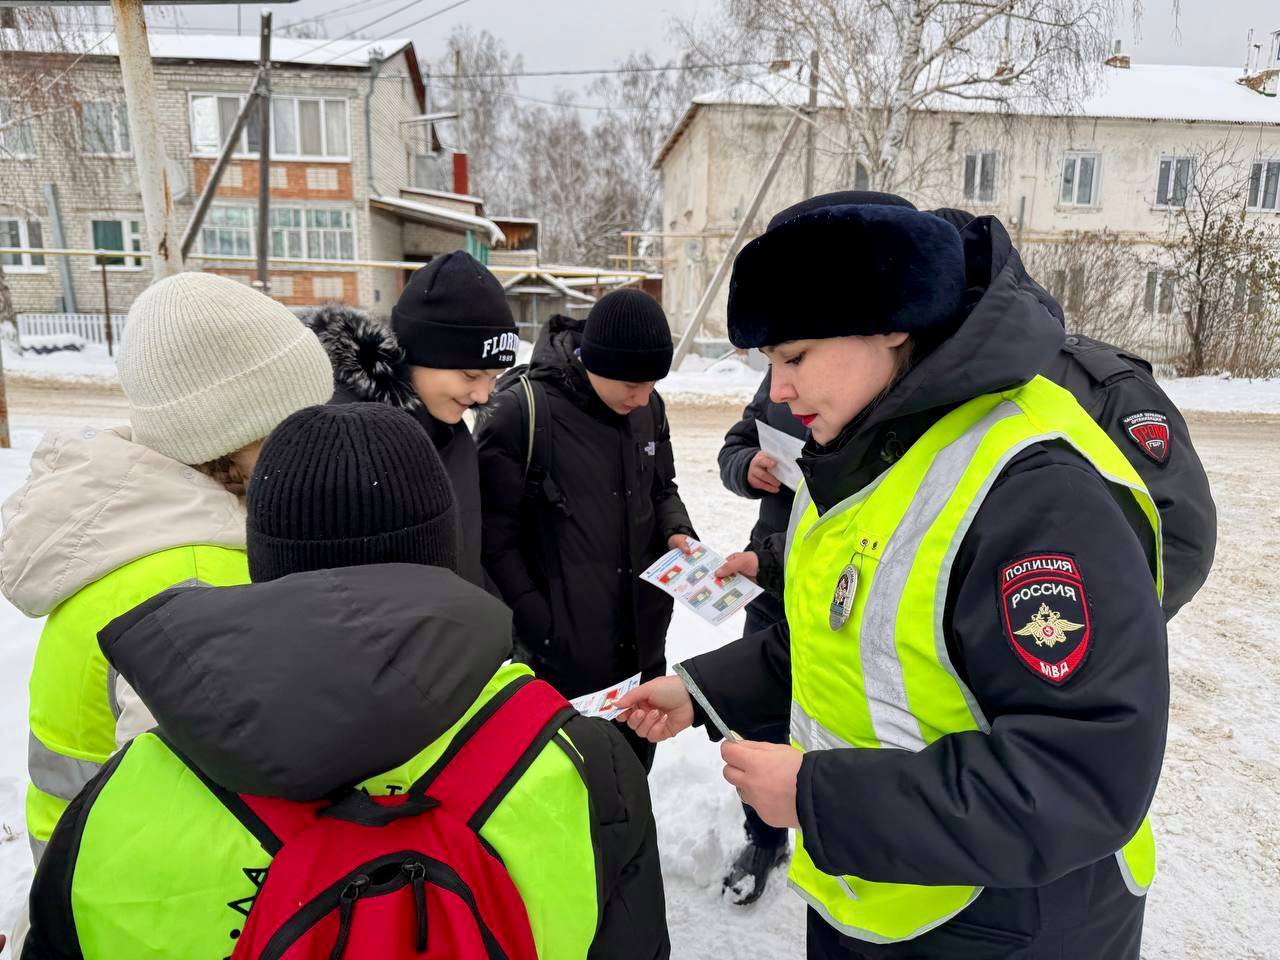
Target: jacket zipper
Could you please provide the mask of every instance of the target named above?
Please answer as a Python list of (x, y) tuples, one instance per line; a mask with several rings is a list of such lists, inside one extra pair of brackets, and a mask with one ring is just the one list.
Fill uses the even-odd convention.
[[(426, 885), (432, 885), (455, 894), (467, 905), (480, 932), (490, 960), (507, 960), (506, 955), (481, 917), (470, 889), (454, 870), (440, 861), (409, 851), (385, 855), (362, 864), (304, 904), (270, 939), (260, 955), (258, 960), (280, 960), (295, 943), (336, 908), (339, 913), (339, 934), (330, 956), (332, 960), (341, 960), (358, 900), (394, 893), (407, 885), (412, 885), (415, 900), (417, 952), (426, 952), (427, 936)], [(400, 864), (401, 870), (395, 877), (380, 884), (372, 884), (369, 875), (383, 868)]]

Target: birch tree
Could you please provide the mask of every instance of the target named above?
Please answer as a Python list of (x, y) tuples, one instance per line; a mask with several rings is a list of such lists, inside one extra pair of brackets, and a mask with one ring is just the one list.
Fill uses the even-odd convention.
[[(709, 25), (683, 27), (688, 43), (703, 57), (723, 61), (773, 58), (804, 63), (815, 50), (819, 59), (817, 78), (820, 105), (835, 107), (844, 130), (838, 137), (820, 130), (820, 150), (851, 153), (864, 168), (870, 186), (903, 192), (919, 185), (926, 172), (928, 149), (911, 154), (913, 126), (924, 111), (961, 108), (999, 113), (1031, 103), (1044, 112), (1064, 111), (1089, 89), (1105, 57), (1118, 6), (1115, 0), (723, 0), (718, 17)], [(804, 73), (790, 77), (790, 84), (761, 77), (759, 73), (739, 72), (738, 80), (793, 108), (803, 102), (809, 79)]]

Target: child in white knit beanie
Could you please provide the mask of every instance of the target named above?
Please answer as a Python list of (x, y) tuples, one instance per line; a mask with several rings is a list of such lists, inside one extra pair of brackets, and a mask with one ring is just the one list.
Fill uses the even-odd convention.
[(130, 723), (147, 712), (109, 670), (97, 644), (97, 632), (114, 618), (175, 584), (194, 579), (215, 585), (248, 583), (242, 482), (250, 476), (261, 441), (292, 412), (330, 400), (333, 392), (333, 368), (316, 337), (285, 307), (241, 283), (211, 274), (183, 273), (156, 283), (136, 299), (130, 311), (116, 367), (129, 405), (130, 425), (104, 430), (89, 428), (47, 434), (33, 455), (29, 480), (3, 504), (3, 536), (0, 540), (0, 593), (30, 617), (49, 616), (37, 646), (31, 682), (27, 831), (36, 863), (61, 813), (117, 746), (117, 736), (131, 736)]

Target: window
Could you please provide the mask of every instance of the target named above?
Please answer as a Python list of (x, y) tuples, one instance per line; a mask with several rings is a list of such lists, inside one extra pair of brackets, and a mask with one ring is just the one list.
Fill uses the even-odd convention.
[(859, 191), (868, 191), (871, 189), (870, 182), (870, 175), (868, 170), (864, 163), (860, 161), (855, 161), (854, 174), (854, 190)]
[(1280, 187), (1280, 161), (1259, 161), (1252, 164), (1248, 198), (1248, 208), (1252, 210), (1276, 210), (1278, 187)]
[[(0, 218), (0, 247), (21, 248), (43, 248), (42, 227), (38, 220), (27, 220), (12, 218)], [(45, 268), (45, 258), (42, 254), (22, 253), (0, 253), (0, 261), (7, 272), (43, 272)]]
[(1147, 272), (1144, 300), (1144, 307), (1147, 313), (1168, 316), (1172, 314), (1176, 295), (1176, 275), (1174, 271), (1152, 269)]
[[(273, 96), (271, 127), (272, 137), (271, 152), (272, 158), (313, 159), (349, 159), (349, 130), (347, 101), (340, 99), (320, 99)], [(213, 155), (218, 153), (231, 131), (244, 99), (242, 95), (194, 94), (190, 96), (192, 151), (198, 154)], [(241, 155), (254, 155), (260, 150), (259, 111), (253, 110), (234, 152)]]
[(270, 219), (271, 257), (282, 257), (299, 258), (303, 256), (302, 210), (298, 208), (270, 208)]
[(253, 256), (254, 215), (252, 207), (213, 206), (207, 212), (201, 228), (201, 244), (203, 253), (240, 256)]
[(131, 150), (127, 109), (125, 105), (106, 102), (86, 102), (81, 105), (81, 119), (82, 151), (87, 154), (102, 155), (129, 155)]
[(1085, 271), (1083, 266), (1075, 266), (1068, 269), (1058, 269), (1053, 271), (1051, 292), (1060, 305), (1071, 312), (1081, 309), (1084, 293)]
[(1245, 312), (1252, 317), (1263, 313), (1264, 304), (1263, 287), (1258, 278), (1240, 274), (1236, 276), (1233, 307), (1236, 312)]
[(998, 154), (994, 151), (971, 151), (965, 155), (964, 180), (964, 196), (967, 201), (979, 203), (994, 203), (996, 199), (996, 183)]
[[(353, 216), (350, 209), (338, 209), (273, 206), (269, 212), (269, 256), (290, 258), (355, 260)], [(252, 257), (256, 252), (256, 207), (219, 205), (210, 208), (201, 230), (202, 253)]]
[[(94, 249), (127, 252), (142, 252), (141, 228), (140, 221), (135, 219), (113, 219), (96, 219), (92, 221), (92, 240)], [(140, 269), (142, 265), (141, 257), (121, 256), (115, 257), (101, 256), (94, 259), (96, 265), (105, 264), (108, 268), (121, 269)]]
[(1159, 167), (1156, 206), (1175, 208), (1185, 207), (1192, 187), (1192, 179), (1194, 171), (1194, 159), (1190, 157), (1169, 157), (1161, 159)]
[(18, 122), (13, 122), (22, 117), (23, 105), (11, 100), (0, 99), (0, 143), (0, 157), (27, 158), (34, 156), (34, 140), (30, 119), (22, 119)]
[[(195, 94), (190, 98), (191, 114), (192, 148), (194, 153), (215, 155), (219, 153), (234, 127), (236, 119), (245, 99), (244, 95), (235, 94), (225, 95)], [(233, 153), (239, 154), (256, 153), (260, 147), (260, 113), (254, 109), (250, 114)]]
[(307, 257), (314, 258), (351, 260), (355, 258), (351, 210), (306, 209), (306, 237)]
[(341, 300), (344, 296), (344, 283), (342, 277), (329, 277), (317, 276), (312, 278), (311, 282), (313, 298), (319, 300)]
[(1099, 154), (1068, 154), (1063, 161), (1062, 178), (1059, 201), (1061, 206), (1096, 207), (1101, 165)]

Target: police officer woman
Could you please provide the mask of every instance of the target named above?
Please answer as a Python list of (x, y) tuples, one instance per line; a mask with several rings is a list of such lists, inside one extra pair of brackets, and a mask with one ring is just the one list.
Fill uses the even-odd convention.
[[(748, 731), (789, 716), (792, 745), (726, 742), (724, 776), (767, 822), (799, 830), (789, 883), (809, 903), (809, 957), (1138, 959), (1145, 893), (1155, 870), (1154, 839), (1146, 816), (1159, 777), (1167, 726), (1168, 681), (1156, 507), (1127, 459), (1066, 391), (1037, 376), (1065, 336), (996, 219), (980, 218), (958, 234), (941, 219), (882, 201), (812, 209), (775, 223), (738, 255), (729, 300), (729, 332), (736, 346), (761, 348), (772, 362), (772, 394), (812, 431), (786, 542), (786, 623), (685, 662), (689, 686), (672, 676), (650, 681), (621, 702), (632, 730), (657, 742), (698, 723)], [(815, 278), (794, 286), (779, 278)]]

